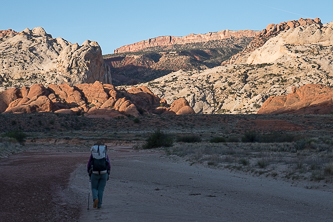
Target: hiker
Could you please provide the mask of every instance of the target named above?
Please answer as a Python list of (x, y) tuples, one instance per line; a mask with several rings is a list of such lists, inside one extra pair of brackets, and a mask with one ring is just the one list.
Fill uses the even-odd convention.
[(92, 194), (93, 200), (93, 207), (98, 209), (101, 208), (103, 201), (103, 194), (106, 183), (109, 178), (111, 167), (110, 161), (108, 155), (106, 154), (107, 148), (107, 146), (100, 142), (97, 143), (91, 147), (91, 154), (87, 165), (87, 169), (91, 183)]

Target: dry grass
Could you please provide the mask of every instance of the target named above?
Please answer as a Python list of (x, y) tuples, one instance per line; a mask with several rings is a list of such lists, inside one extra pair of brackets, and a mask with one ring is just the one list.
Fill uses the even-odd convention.
[(228, 142), (222, 143), (211, 143), (205, 142), (188, 144), (182, 143), (176, 143), (173, 147), (165, 148), (167, 154), (180, 156), (191, 162), (191, 164), (202, 164), (210, 167), (214, 167), (246, 172), (255, 175), (269, 176), (274, 178), (279, 177), (283, 179), (292, 180), (318, 181), (331, 182), (333, 174), (333, 152), (331, 147), (321, 140), (317, 141), (310, 146), (303, 149), (298, 149), (296, 142), (272, 143), (245, 143), (241, 142), (233, 143)]

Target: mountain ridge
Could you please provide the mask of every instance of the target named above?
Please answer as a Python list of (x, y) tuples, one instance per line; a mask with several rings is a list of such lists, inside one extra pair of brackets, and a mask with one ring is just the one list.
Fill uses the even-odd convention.
[(164, 36), (153, 38), (135, 43), (123, 46), (114, 50), (114, 54), (143, 51), (148, 48), (158, 47), (165, 48), (175, 45), (181, 45), (206, 42), (226, 39), (234, 37), (234, 38), (249, 37), (253, 37), (259, 33), (259, 31), (247, 30), (233, 31), (227, 30), (223, 30), (218, 32), (211, 32), (204, 34), (192, 34), (182, 37), (168, 36)]

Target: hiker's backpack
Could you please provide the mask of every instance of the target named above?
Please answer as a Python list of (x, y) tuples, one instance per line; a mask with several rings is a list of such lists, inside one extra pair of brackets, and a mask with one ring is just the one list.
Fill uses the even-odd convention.
[(91, 149), (92, 159), (92, 163), (91, 163), (93, 172), (94, 171), (104, 171), (109, 170), (108, 167), (107, 157), (106, 153), (107, 151), (107, 147), (104, 145), (94, 145)]

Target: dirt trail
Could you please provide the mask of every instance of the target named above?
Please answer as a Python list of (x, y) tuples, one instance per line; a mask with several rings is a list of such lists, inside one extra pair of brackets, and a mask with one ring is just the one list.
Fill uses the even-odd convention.
[(248, 175), (232, 173), (228, 171), (211, 169), (200, 166), (191, 166), (187, 163), (177, 158), (171, 159), (159, 153), (146, 151), (139, 152), (124, 148), (114, 147), (109, 152), (112, 163), (112, 176), (105, 189), (104, 203), (102, 209), (93, 209), (91, 204), (89, 212), (87, 208), (88, 180), (84, 165), (79, 166), (72, 174), (69, 189), (75, 191), (80, 195), (82, 206), (80, 222), (101, 221), (125, 222), (130, 221), (143, 221), (147, 222), (154, 221), (235, 221), (239, 222), (246, 221), (300, 221), (311, 222), (324, 221), (328, 222), (333, 221), (333, 191), (309, 190), (301, 186), (294, 186), (289, 183), (266, 178), (253, 177)]

